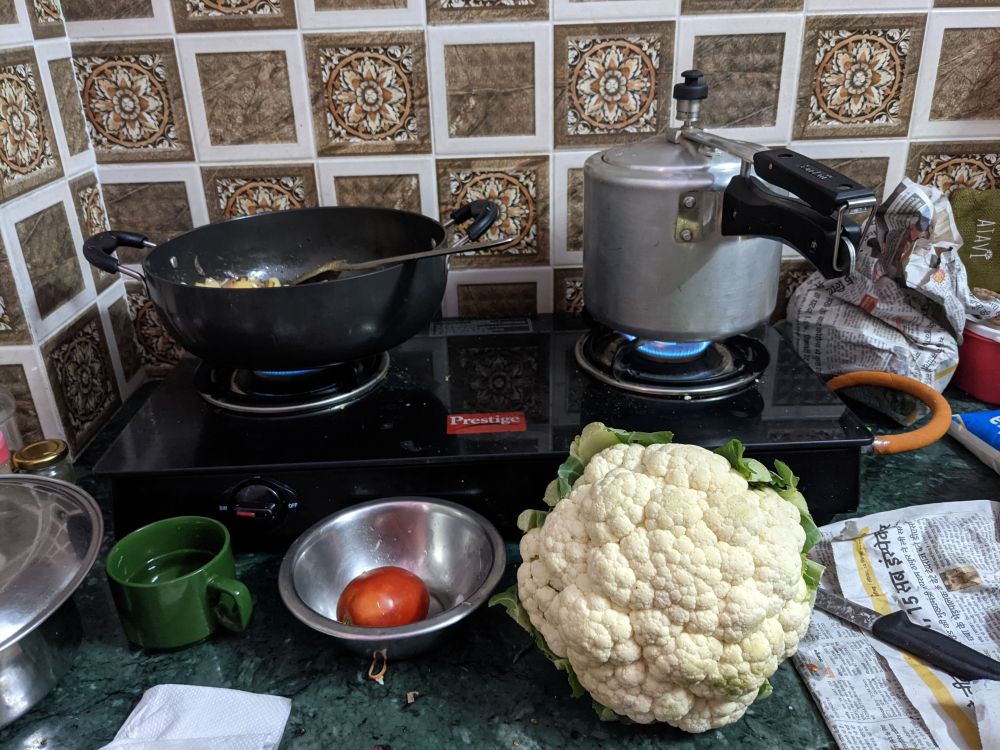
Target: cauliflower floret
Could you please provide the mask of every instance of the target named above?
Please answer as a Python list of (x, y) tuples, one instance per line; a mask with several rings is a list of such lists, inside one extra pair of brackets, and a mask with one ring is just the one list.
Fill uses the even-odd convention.
[(738, 721), (782, 660), (794, 653), (808, 626), (812, 602), (802, 576), (801, 552), (805, 539), (797, 508), (769, 488), (751, 488), (726, 458), (697, 446), (678, 444), (617, 444), (594, 454), (567, 498), (557, 503), (543, 525), (527, 532), (521, 542), (522, 565), (518, 571), (518, 595), (532, 623), (555, 654), (568, 659), (583, 687), (601, 704), (641, 724), (660, 720), (694, 733)]

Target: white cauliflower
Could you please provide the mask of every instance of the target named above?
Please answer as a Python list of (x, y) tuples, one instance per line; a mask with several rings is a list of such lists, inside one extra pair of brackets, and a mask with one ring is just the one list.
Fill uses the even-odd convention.
[(694, 445), (664, 444), (670, 434), (627, 433), (589, 424), (545, 497), (554, 507), (549, 514), (528, 510), (518, 522), (527, 531), (519, 545), (523, 561), (517, 573), (517, 589), (497, 597), (525, 627), (542, 637), (539, 646), (601, 705), (638, 723), (665, 722), (690, 732), (700, 732), (737, 721), (758, 696), (770, 693), (767, 678), (795, 651), (808, 626), (819, 570), (803, 556), (818, 536), (790, 470), (778, 461), (775, 473), (742, 456), (742, 447), (734, 441), (718, 454)]

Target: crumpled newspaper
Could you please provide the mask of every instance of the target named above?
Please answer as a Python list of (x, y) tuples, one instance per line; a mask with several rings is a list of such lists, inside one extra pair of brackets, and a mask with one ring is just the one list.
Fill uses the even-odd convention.
[[(965, 268), (957, 249), (963, 244), (947, 198), (937, 187), (916, 184), (906, 178), (879, 208), (858, 251), (856, 271), (851, 277), (827, 280), (816, 271), (794, 293), (788, 305), (786, 330), (794, 347), (813, 369), (827, 376), (858, 370), (876, 370), (907, 375), (943, 392), (955, 370), (966, 319), (1000, 322), (1000, 299), (980, 299), (970, 291)], [(850, 395), (890, 415), (903, 424), (912, 424), (926, 413), (926, 406), (909, 395), (877, 389), (855, 388)]]

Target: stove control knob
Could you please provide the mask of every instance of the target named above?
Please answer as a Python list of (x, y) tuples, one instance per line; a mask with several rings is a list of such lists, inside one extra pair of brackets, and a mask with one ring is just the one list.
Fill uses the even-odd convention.
[(273, 523), (281, 520), (287, 509), (295, 507), (295, 495), (289, 488), (272, 480), (254, 479), (240, 484), (229, 491), (229, 511), (239, 519), (264, 523)]

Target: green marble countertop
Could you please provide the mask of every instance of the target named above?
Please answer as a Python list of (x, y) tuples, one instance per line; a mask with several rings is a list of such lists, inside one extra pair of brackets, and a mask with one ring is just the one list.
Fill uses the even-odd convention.
[[(330, 639), (303, 626), (289, 614), (279, 599), (276, 583), (280, 556), (255, 554), (238, 557), (238, 573), (255, 595), (255, 612), (251, 627), (242, 635), (221, 634), (204, 643), (172, 653), (149, 653), (128, 645), (121, 631), (100, 563), (75, 594), (83, 618), (83, 642), (71, 670), (52, 693), (20, 720), (0, 732), (0, 748), (41, 750), (94, 749), (110, 741), (145, 690), (160, 683), (186, 683), (284, 695), (292, 699), (292, 713), (281, 746), (282, 750), (333, 748), (368, 750), (377, 744), (394, 748), (600, 748), (788, 748), (820, 750), (836, 747), (805, 688), (788, 662), (773, 677), (773, 697), (753, 705), (741, 721), (719, 730), (691, 736), (670, 728), (600, 723), (587, 701), (570, 699), (565, 677), (529, 645), (526, 634), (499, 609), (482, 608), (470, 617), (445, 648), (410, 662), (390, 663), (384, 687), (366, 678), (367, 660), (340, 652)], [(998, 477), (948, 437), (917, 453), (863, 459), (860, 515), (917, 503), (1000, 496)], [(80, 483), (107, 507), (108, 487), (87, 475), (90, 467), (148, 392), (149, 387), (132, 399), (79, 462)], [(948, 396), (956, 411), (978, 411), (986, 407), (950, 391)], [(867, 413), (863, 416), (878, 432), (892, 427), (882, 418)], [(405, 699), (410, 690), (420, 695), (410, 706)]]

